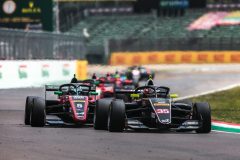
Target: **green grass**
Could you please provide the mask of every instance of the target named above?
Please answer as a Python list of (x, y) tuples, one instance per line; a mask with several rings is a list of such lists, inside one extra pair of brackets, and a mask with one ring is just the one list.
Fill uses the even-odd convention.
[(211, 94), (201, 96), (192, 98), (193, 102), (207, 102), (210, 104), (212, 112), (212, 119), (217, 120), (228, 122), (240, 123), (240, 87), (237, 87), (229, 90), (218, 92)]

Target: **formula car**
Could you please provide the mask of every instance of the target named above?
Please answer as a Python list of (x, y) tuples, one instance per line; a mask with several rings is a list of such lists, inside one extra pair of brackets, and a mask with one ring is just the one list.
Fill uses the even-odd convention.
[(130, 66), (130, 68), (129, 66), (125, 72), (125, 73), (127, 77), (127, 78), (133, 80), (135, 82), (141, 81), (143, 80), (147, 80), (149, 78), (150, 74), (154, 80), (155, 73), (151, 70), (145, 67), (141, 66)]
[(130, 89), (135, 89), (135, 85), (132, 80), (124, 79), (119, 78), (121, 77), (116, 77), (112, 75), (108, 74), (107, 73), (106, 77), (100, 77), (95, 80), (96, 90), (98, 90), (101, 98), (114, 97), (116, 93), (116, 90), (118, 90), (125, 89), (123, 90)]
[(79, 83), (71, 83), (65, 84), (59, 86), (53, 85), (45, 85), (45, 98), (29, 96), (26, 98), (25, 113), (25, 124), (30, 125), (34, 127), (42, 127), (46, 125), (46, 124), (50, 125), (55, 124), (62, 124), (81, 125), (89, 123), (93, 123), (93, 115), (96, 101), (97, 97), (97, 93), (94, 88), (90, 85)]
[(209, 133), (211, 130), (211, 113), (209, 104), (205, 102), (198, 103), (194, 103), (184, 100), (179, 101), (175, 101), (172, 99), (177, 97), (176, 94), (169, 94), (170, 90), (168, 87), (149, 85), (139, 87), (132, 91), (126, 91), (125, 94), (130, 94), (131, 98), (132, 98), (131, 102), (125, 102), (119, 99), (103, 99), (97, 100), (95, 111), (94, 120), (94, 128), (102, 130), (106, 129), (112, 132), (121, 132), (127, 129), (137, 130), (148, 129), (166, 130), (187, 131), (195, 131), (198, 133)]

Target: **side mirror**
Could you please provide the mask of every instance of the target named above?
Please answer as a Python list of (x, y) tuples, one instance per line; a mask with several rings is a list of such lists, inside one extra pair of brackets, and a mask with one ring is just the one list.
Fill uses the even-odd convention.
[(98, 95), (98, 92), (90, 92), (90, 95)]
[(178, 98), (178, 94), (170, 94), (170, 98)]
[(135, 93), (130, 95), (131, 97), (132, 98), (137, 98), (135, 99), (140, 98), (140, 95)]
[(63, 95), (63, 92), (61, 91), (54, 91), (54, 95), (58, 95), (59, 96)]
[(98, 86), (100, 83), (99, 81), (95, 81), (94, 84)]

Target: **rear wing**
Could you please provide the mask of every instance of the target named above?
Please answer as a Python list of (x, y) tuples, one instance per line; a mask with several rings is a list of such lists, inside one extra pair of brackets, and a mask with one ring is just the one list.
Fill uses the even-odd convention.
[(59, 90), (59, 86), (61, 85), (45, 85), (45, 92), (48, 91), (54, 91), (52, 92), (57, 91)]
[(45, 100), (49, 100), (49, 98), (53, 100), (53, 99), (56, 100), (57, 100), (56, 95), (55, 95), (51, 92), (59, 91), (59, 86), (61, 85), (45, 85)]

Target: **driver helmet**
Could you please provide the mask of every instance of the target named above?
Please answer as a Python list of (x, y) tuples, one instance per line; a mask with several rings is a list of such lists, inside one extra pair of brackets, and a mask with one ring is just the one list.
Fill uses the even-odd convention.
[(78, 83), (78, 81), (75, 74), (74, 75), (74, 76), (71, 81), (71, 83)]
[(146, 86), (153, 86), (154, 84), (153, 80), (151, 78), (146, 82)]
[(92, 79), (96, 80), (97, 78), (96, 74), (94, 73), (93, 72)]
[(151, 92), (150, 91), (148, 88), (145, 88), (143, 91), (144, 94), (147, 95)]

